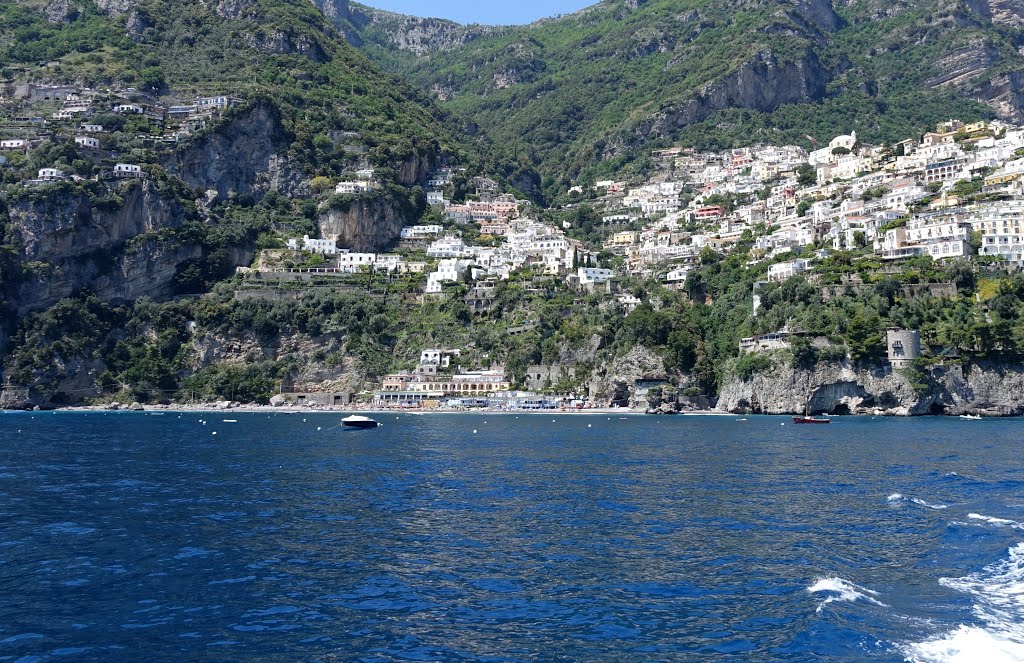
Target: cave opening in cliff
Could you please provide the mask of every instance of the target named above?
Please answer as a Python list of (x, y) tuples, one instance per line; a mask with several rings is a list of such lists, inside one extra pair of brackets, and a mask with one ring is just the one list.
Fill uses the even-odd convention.
[(946, 414), (946, 407), (940, 403), (933, 403), (929, 408), (929, 414), (939, 416)]
[(831, 411), (830, 414), (842, 416), (843, 415), (850, 415), (851, 413), (849, 406), (843, 403), (839, 403), (834, 406)]

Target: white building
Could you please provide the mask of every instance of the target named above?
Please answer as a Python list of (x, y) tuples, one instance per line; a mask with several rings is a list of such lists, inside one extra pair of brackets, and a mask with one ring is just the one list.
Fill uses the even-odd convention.
[(424, 239), (437, 236), (442, 230), (442, 226), (434, 224), (429, 225), (409, 226), (401, 228), (400, 235), (402, 239)]
[(443, 191), (437, 190), (429, 190), (426, 195), (426, 200), (428, 205), (443, 204), (445, 203)]
[(81, 124), (81, 131), (85, 133), (103, 133), (104, 129), (102, 125), (96, 124)]
[(581, 285), (600, 285), (611, 279), (615, 276), (614, 270), (602, 268), (590, 267), (579, 267), (577, 270), (577, 277)]
[(0, 150), (19, 150), (27, 148), (27, 141), (20, 139), (9, 139), (5, 140), (0, 140)]
[(90, 136), (76, 136), (74, 141), (78, 146), (90, 149), (99, 149), (100, 143), (98, 139)]
[(768, 276), (768, 281), (783, 281), (797, 274), (802, 273), (808, 270), (810, 266), (810, 260), (800, 258), (791, 261), (774, 264), (769, 267)]
[(132, 164), (119, 163), (115, 165), (113, 172), (116, 178), (140, 178), (144, 176), (140, 165)]
[(1018, 234), (985, 234), (982, 239), (982, 246), (979, 253), (984, 256), (995, 256), (1007, 261), (1019, 263), (1024, 260), (1024, 235)]
[(141, 114), (145, 111), (142, 106), (135, 104), (118, 104), (113, 107), (113, 112), (120, 114)]
[(379, 189), (380, 185), (376, 182), (371, 180), (360, 180), (356, 181), (342, 181), (337, 184), (335, 190), (335, 194), (359, 194)]
[(673, 287), (681, 287), (685, 282), (691, 269), (689, 266), (681, 266), (673, 269), (665, 275), (665, 281), (668, 286)]
[(292, 238), (287, 241), (288, 249), (297, 250), (301, 249), (326, 255), (334, 255), (339, 253), (335, 239), (312, 239), (307, 235), (300, 240)]
[(196, 98), (196, 106), (208, 108), (212, 107), (222, 110), (238, 104), (241, 100), (231, 97), (223, 95), (217, 95), (219, 96), (203, 97)]
[(427, 250), (428, 257), (447, 258), (457, 258), (472, 255), (472, 251), (470, 251), (461, 238), (455, 237), (447, 236), (438, 239), (431, 243)]
[(394, 254), (378, 254), (375, 261), (374, 266), (375, 269), (391, 272), (398, 271), (402, 263), (401, 256)]
[(63, 179), (67, 176), (65, 174), (62, 170), (55, 168), (43, 168), (38, 171), (38, 179), (42, 181), (55, 181)]
[(375, 263), (376, 255), (372, 253), (355, 253), (348, 250), (340, 250), (335, 258), (340, 271), (350, 273), (355, 273), (359, 271), (361, 267), (372, 267)]
[(449, 258), (440, 260), (434, 272), (429, 274), (425, 291), (428, 294), (438, 294), (442, 292), (442, 284), (446, 282), (456, 282), (460, 280), (470, 264), (468, 261)]

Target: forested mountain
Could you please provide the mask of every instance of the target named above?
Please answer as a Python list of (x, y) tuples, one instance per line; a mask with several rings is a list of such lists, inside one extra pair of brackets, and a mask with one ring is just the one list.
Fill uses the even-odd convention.
[(441, 22), (398, 18), (351, 5), (348, 35), (382, 65), (404, 75), (455, 112), (473, 120), (500, 143), (526, 155), (545, 172), (547, 192), (554, 193), (582, 173), (594, 174), (634, 159), (647, 148), (679, 141), (701, 147), (718, 148), (759, 141), (804, 143), (855, 129), (868, 143), (897, 140), (948, 116), (971, 118), (996, 115), (1018, 121), (1024, 110), (1024, 60), (1018, 51), (1024, 44), (1024, 6), (1004, 0), (724, 0), (607, 0), (581, 12), (524, 26), (489, 31)]

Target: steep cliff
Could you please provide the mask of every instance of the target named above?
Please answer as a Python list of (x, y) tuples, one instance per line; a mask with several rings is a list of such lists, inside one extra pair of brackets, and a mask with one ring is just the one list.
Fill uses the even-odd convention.
[(673, 108), (666, 110), (637, 126), (637, 134), (647, 137), (651, 134), (670, 135), (674, 130), (703, 121), (716, 112), (732, 108), (746, 108), (767, 113), (785, 104), (800, 104), (816, 102), (824, 98), (831, 75), (823, 66), (815, 53), (808, 49), (791, 61), (781, 62), (772, 49), (763, 49), (732, 73), (719, 80), (705, 86), (690, 99)]
[(159, 298), (171, 294), (171, 280), (179, 264), (200, 254), (199, 246), (179, 243), (173, 232), (191, 215), (175, 198), (164, 196), (154, 182), (132, 181), (114, 185), (109, 189), (92, 185), (90, 189), (74, 184), (51, 185), (23, 192), (8, 202), (9, 223), (19, 241), (22, 278), (18, 282), (15, 307), (19, 316), (30, 310), (46, 308), (62, 298), (82, 290), (89, 290), (110, 301), (132, 300), (144, 296)]
[(279, 111), (273, 103), (262, 99), (237, 112), (183, 149), (175, 152), (164, 161), (166, 168), (183, 179), (190, 186), (204, 191), (213, 189), (221, 199), (232, 194), (253, 194), (257, 199), (265, 191), (272, 188), (288, 194), (301, 193), (306, 187), (305, 178), (288, 166), (286, 155), (291, 139), (284, 130)]

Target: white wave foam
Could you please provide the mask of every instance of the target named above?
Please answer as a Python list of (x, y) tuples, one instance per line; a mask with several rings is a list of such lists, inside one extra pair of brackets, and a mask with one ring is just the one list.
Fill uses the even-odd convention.
[(981, 520), (993, 525), (1002, 526), (1007, 526), (1019, 529), (1024, 529), (1024, 525), (1016, 521), (984, 515), (976, 513), (969, 513), (968, 518), (977, 520)]
[(917, 498), (912, 498), (912, 502), (919, 505), (929, 508), (937, 510), (943, 510), (948, 508), (948, 505), (937, 504), (933, 504), (929, 503), (924, 500)]
[(901, 493), (893, 493), (887, 497), (887, 501), (892, 502), (896, 502), (905, 498)]
[(906, 648), (907, 660), (917, 663), (1007, 663), (1024, 661), (1024, 542), (1010, 549), (1008, 558), (986, 567), (982, 571), (960, 578), (943, 578), (939, 581), (942, 585), (970, 595), (974, 598), (974, 614), (983, 623), (979, 626), (961, 625), (947, 634), (919, 643), (913, 643)]
[(826, 604), (837, 601), (854, 602), (861, 599), (879, 606), (888, 607), (874, 597), (879, 593), (837, 577), (818, 578), (807, 590), (811, 594), (826, 592), (833, 594), (824, 599), (817, 607), (816, 612), (820, 612)]

